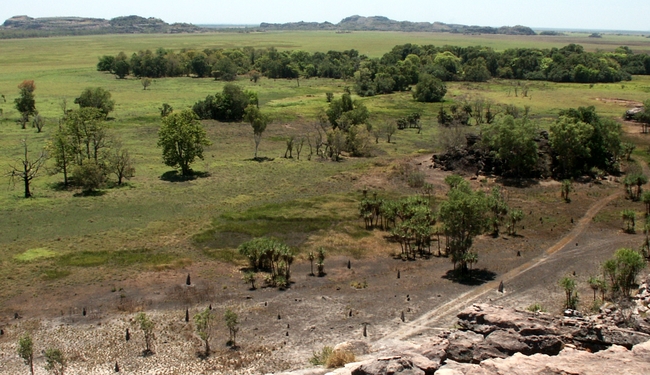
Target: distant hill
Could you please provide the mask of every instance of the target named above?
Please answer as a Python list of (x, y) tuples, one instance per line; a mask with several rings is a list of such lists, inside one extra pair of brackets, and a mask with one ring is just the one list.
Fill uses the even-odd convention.
[(529, 27), (519, 25), (511, 27), (505, 26), (497, 28), (485, 26), (471, 26), (455, 24), (447, 24), (439, 22), (430, 23), (426, 22), (395, 21), (383, 16), (366, 17), (355, 15), (343, 19), (337, 24), (333, 24), (329, 22), (318, 23), (316, 22), (297, 22), (280, 24), (268, 23), (261, 23), (260, 30), (324, 30), (347, 31), (392, 31), (415, 32), (441, 32), (460, 33), (483, 34), (531, 35), (537, 34)]
[(9, 38), (53, 36), (64, 35), (109, 34), (136, 33), (191, 33), (204, 31), (199, 27), (191, 24), (181, 23), (169, 24), (157, 18), (147, 18), (136, 16), (117, 17), (110, 20), (97, 18), (63, 17), (34, 18), (26, 16), (16, 16), (6, 20), (0, 28), (0, 37)]
[(15, 16), (7, 20), (0, 27), (0, 38), (19, 38), (76, 35), (142, 33), (188, 33), (226, 31), (248, 32), (256, 30), (263, 31), (286, 30), (330, 30), (339, 32), (362, 31), (440, 32), (478, 34), (536, 35), (534, 31), (527, 26), (501, 27), (497, 28), (484, 26), (470, 26), (437, 22), (421, 22), (397, 21), (381, 16), (367, 17), (356, 15), (345, 18), (337, 24), (326, 22), (296, 22), (279, 24), (273, 23), (261, 23), (259, 27), (225, 27), (217, 29), (184, 23), (169, 24), (160, 19), (154, 18), (146, 18), (133, 15), (111, 19), (72, 17), (56, 17), (34, 18), (26, 16)]

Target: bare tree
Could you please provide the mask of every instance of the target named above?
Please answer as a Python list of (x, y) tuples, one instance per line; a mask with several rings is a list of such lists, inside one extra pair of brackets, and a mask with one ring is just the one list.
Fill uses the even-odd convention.
[(30, 185), (32, 180), (37, 177), (40, 169), (46, 163), (47, 157), (45, 151), (42, 151), (37, 158), (30, 161), (28, 150), (28, 145), (26, 140), (22, 140), (22, 144), (24, 149), (24, 157), (20, 158), (17, 163), (10, 166), (11, 170), (8, 174), (10, 177), (13, 184), (18, 180), (24, 182), (24, 195), (26, 199), (32, 196), (30, 189)]
[(297, 154), (297, 159), (300, 160), (300, 155), (305, 142), (305, 137), (303, 136), (299, 136), (297, 141), (296, 142), (295, 146), (295, 150)]
[(397, 127), (394, 123), (390, 122), (384, 125), (383, 131), (387, 138), (387, 143), (391, 143), (391, 138), (395, 133), (397, 131)]
[(37, 114), (33, 119), (32, 123), (33, 127), (37, 129), (37, 133), (41, 133), (43, 128), (45, 124), (45, 120), (41, 115)]
[(135, 169), (133, 165), (133, 161), (130, 156), (128, 150), (122, 149), (120, 145), (118, 145), (112, 149), (108, 157), (108, 163), (107, 167), (109, 171), (117, 177), (118, 181), (118, 185), (122, 185), (123, 179), (129, 179), (135, 175)]

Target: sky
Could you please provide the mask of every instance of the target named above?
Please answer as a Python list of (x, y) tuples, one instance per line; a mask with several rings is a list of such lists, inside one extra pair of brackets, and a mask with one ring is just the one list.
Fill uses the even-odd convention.
[(169, 23), (180, 22), (199, 24), (258, 24), (262, 22), (279, 23), (305, 21), (338, 23), (342, 19), (351, 15), (382, 16), (401, 21), (417, 21), (453, 23), (486, 26), (508, 26), (521, 25), (540, 28), (619, 30), (650, 31), (650, 0), (617, 1), (613, 0), (472, 0), (314, 0), (174, 0), (53, 0), (26, 0), (16, 1), (4, 0), (0, 10), (0, 22), (16, 15), (27, 15), (33, 17), (73, 16), (111, 19), (119, 16), (134, 15), (159, 18)]

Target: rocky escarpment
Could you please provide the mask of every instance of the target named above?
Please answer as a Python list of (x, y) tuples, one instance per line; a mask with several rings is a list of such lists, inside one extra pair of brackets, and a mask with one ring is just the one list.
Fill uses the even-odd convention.
[(135, 33), (193, 33), (205, 30), (194, 25), (182, 23), (169, 24), (159, 19), (151, 17), (147, 18), (131, 15), (133, 16), (117, 17), (110, 20), (95, 18), (71, 17), (54, 17), (34, 18), (26, 16), (15, 16), (6, 20), (0, 27), (0, 37), (12, 37), (64, 35), (114, 34)]
[(471, 306), (458, 315), (458, 330), (443, 333), (437, 336), (410, 343), (399, 341), (379, 342), (369, 347), (356, 343), (346, 343), (347, 347), (363, 360), (330, 372), (324, 369), (303, 370), (292, 374), (309, 375), (331, 374), (336, 375), (382, 375), (387, 374), (436, 375), (546, 374), (600, 374), (609, 373), (650, 374), (650, 334), (614, 325), (615, 315), (612, 309), (592, 317), (579, 317), (572, 313), (560, 317), (482, 304)]

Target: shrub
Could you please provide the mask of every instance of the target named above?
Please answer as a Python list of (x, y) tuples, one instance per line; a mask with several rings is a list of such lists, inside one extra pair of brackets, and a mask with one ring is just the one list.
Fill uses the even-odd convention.
[(328, 357), (325, 364), (327, 368), (335, 368), (342, 367), (348, 363), (354, 362), (355, 358), (354, 354), (348, 351), (340, 350), (334, 350)]
[(314, 352), (312, 356), (309, 360), (311, 364), (316, 366), (321, 365), (325, 365), (328, 360), (328, 358), (332, 355), (333, 349), (332, 347), (328, 346), (324, 346), (321, 350), (320, 352)]

